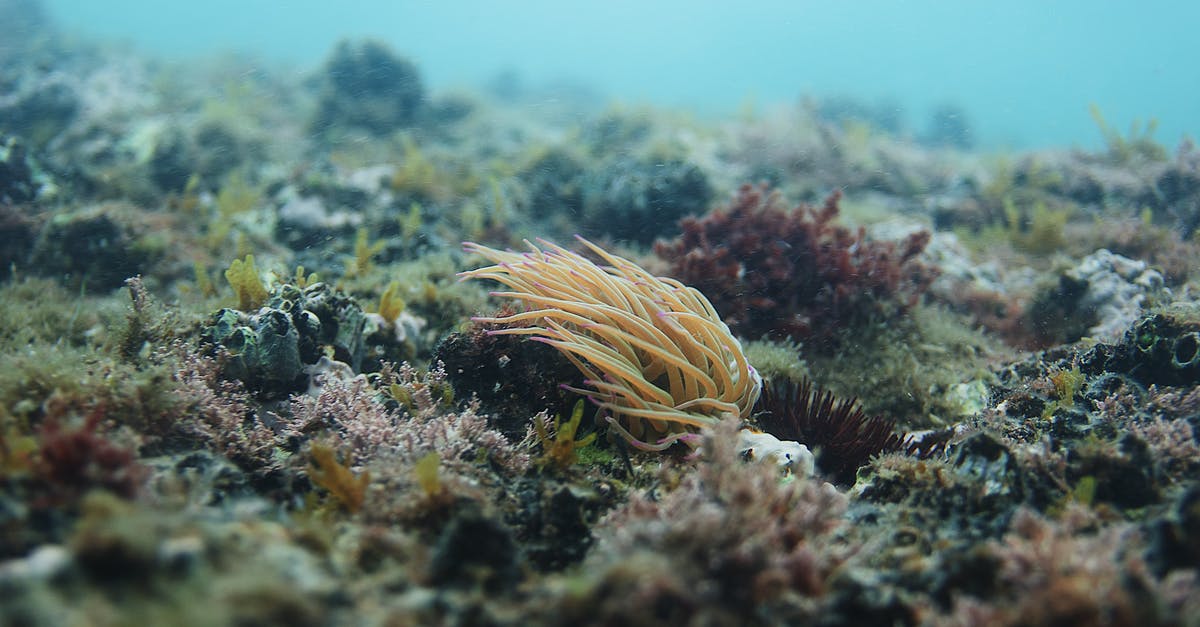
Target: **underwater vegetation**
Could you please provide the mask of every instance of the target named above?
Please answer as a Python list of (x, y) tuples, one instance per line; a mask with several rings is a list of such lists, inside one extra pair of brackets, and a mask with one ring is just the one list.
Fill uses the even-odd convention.
[(900, 243), (869, 241), (862, 229), (856, 232), (837, 224), (839, 193), (832, 194), (820, 208), (803, 204), (787, 210), (781, 197), (767, 189), (746, 185), (740, 188), (728, 206), (682, 221), (683, 235), (671, 241), (656, 244), (655, 253), (670, 262), (672, 275), (713, 297), (715, 308), (737, 334), (756, 339), (764, 336), (798, 339), (828, 338), (833, 330), (903, 313), (913, 305), (935, 277), (937, 271), (916, 259), (930, 240), (928, 231), (915, 232)]
[(1197, 300), (1200, 154), (1186, 138), (1174, 152), (1156, 140), (1151, 122), (1120, 133), (1094, 109), (1101, 150), (1042, 150), (996, 156), (969, 152), (975, 134), (966, 112), (949, 101), (915, 134), (890, 106), (816, 95), (777, 110), (752, 108), (719, 123), (656, 107), (607, 104), (591, 92), (498, 77), (489, 91), (436, 90), (417, 60), (376, 41), (345, 40), (305, 73), (242, 57), (165, 63), (119, 46), (62, 37), (35, 0), (1, 1), (0, 130), (0, 624), (341, 625), (1196, 625), (1200, 609), (1200, 307)]

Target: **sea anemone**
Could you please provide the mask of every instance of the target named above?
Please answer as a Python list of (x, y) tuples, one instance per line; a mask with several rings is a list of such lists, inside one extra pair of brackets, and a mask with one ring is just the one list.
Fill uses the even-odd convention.
[(531, 253), (503, 252), (470, 242), (464, 243), (464, 250), (480, 254), (496, 264), (459, 274), (464, 279), (492, 279), (512, 289), (491, 294), (516, 299), (530, 306), (525, 312), (473, 320), (504, 326), (488, 331), (492, 334), (528, 335), (561, 351), (584, 375), (587, 389), (565, 388), (584, 395), (601, 408), (612, 428), (638, 449), (661, 451), (677, 441), (694, 441), (697, 430), (717, 424), (726, 414), (747, 418), (761, 391), (761, 379), (745, 358), (740, 345), (703, 294), (673, 279), (656, 277), (635, 264), (577, 236), (577, 240), (610, 265), (602, 266), (552, 243), (538, 240), (545, 250), (527, 241)]

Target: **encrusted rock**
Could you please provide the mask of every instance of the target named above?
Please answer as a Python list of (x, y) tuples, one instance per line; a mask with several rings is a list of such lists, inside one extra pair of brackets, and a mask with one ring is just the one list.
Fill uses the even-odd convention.
[(411, 61), (397, 55), (384, 44), (372, 41), (358, 43), (342, 41), (325, 66), (323, 79), (324, 83), (313, 127), (322, 132), (330, 127), (356, 128), (381, 137), (400, 128), (414, 125), (425, 100), (425, 91), (417, 68)]
[(1101, 249), (1085, 258), (1076, 266), (1063, 273), (1056, 288), (1050, 293), (1043, 295), (1035, 307), (1035, 317), (1048, 328), (1042, 330), (1045, 335), (1068, 341), (1078, 340), (1081, 334), (1102, 341), (1116, 341), (1154, 298), (1169, 295), (1170, 291), (1165, 287), (1162, 275), (1143, 261), (1135, 260)]
[(323, 283), (317, 283), (302, 289), (288, 283), (277, 287), (265, 306), (253, 314), (225, 308), (214, 314), (206, 334), (209, 340), (227, 349), (232, 357), (226, 364), (227, 374), (244, 382), (248, 388), (268, 398), (279, 397), (309, 389), (309, 378), (306, 366), (317, 365), (329, 350), (336, 360), (358, 371), (365, 348), (364, 338), (365, 316), (360, 306), (351, 298)]

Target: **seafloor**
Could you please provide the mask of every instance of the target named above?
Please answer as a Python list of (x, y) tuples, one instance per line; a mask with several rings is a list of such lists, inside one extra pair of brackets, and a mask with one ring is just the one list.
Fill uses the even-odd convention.
[[(649, 107), (612, 105), (578, 85), (530, 84), (506, 74), (474, 93), (427, 90), (418, 65), (380, 43), (345, 41), (315, 68), (275, 68), (238, 55), (175, 64), (56, 32), (30, 0), (0, 0), (0, 625), (777, 625), (1200, 625), (1200, 310), (1194, 293), (1200, 267), (1200, 149), (1158, 143), (1151, 123), (1119, 132), (1092, 111), (1106, 147), (985, 155), (971, 149), (970, 124), (951, 106), (916, 131), (888, 111), (846, 99), (817, 98), (713, 121)], [(645, 277), (622, 283), (574, 233), (659, 275), (699, 288), (713, 310), (664, 313), (655, 299), (588, 300), (667, 284)], [(587, 254), (514, 257), (481, 276), (458, 275), (493, 263), (460, 242), (520, 250), (538, 237)], [(520, 271), (527, 277), (507, 297), (488, 294)], [(764, 381), (762, 396), (741, 361), (741, 351)]]

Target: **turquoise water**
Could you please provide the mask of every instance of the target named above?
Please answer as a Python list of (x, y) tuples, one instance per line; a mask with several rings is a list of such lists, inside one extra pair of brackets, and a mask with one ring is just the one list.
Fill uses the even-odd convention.
[(703, 115), (732, 113), (749, 102), (757, 106), (793, 101), (803, 94), (846, 95), (899, 107), (909, 127), (920, 131), (935, 106), (952, 103), (965, 109), (984, 147), (1098, 146), (1102, 142), (1087, 108), (1095, 102), (1118, 130), (1137, 120), (1158, 119), (1157, 138), (1172, 148), (1183, 134), (1200, 135), (1200, 65), (1194, 61), (1200, 3), (1165, 0), (1122, 2), (1012, 0), (1004, 2), (862, 0), (850, 3), (775, 0), (743, 3), (623, 0), (596, 2), (459, 0), (446, 2), (274, 0), (167, 3), (144, 0), (47, 0), (52, 14), (72, 30), (123, 39), (146, 51), (176, 57), (234, 50), (314, 68), (341, 36), (373, 36), (386, 40), (418, 62), (432, 87), (478, 85), (509, 68), (531, 82), (566, 79), (591, 85), (613, 100), (687, 108)]

